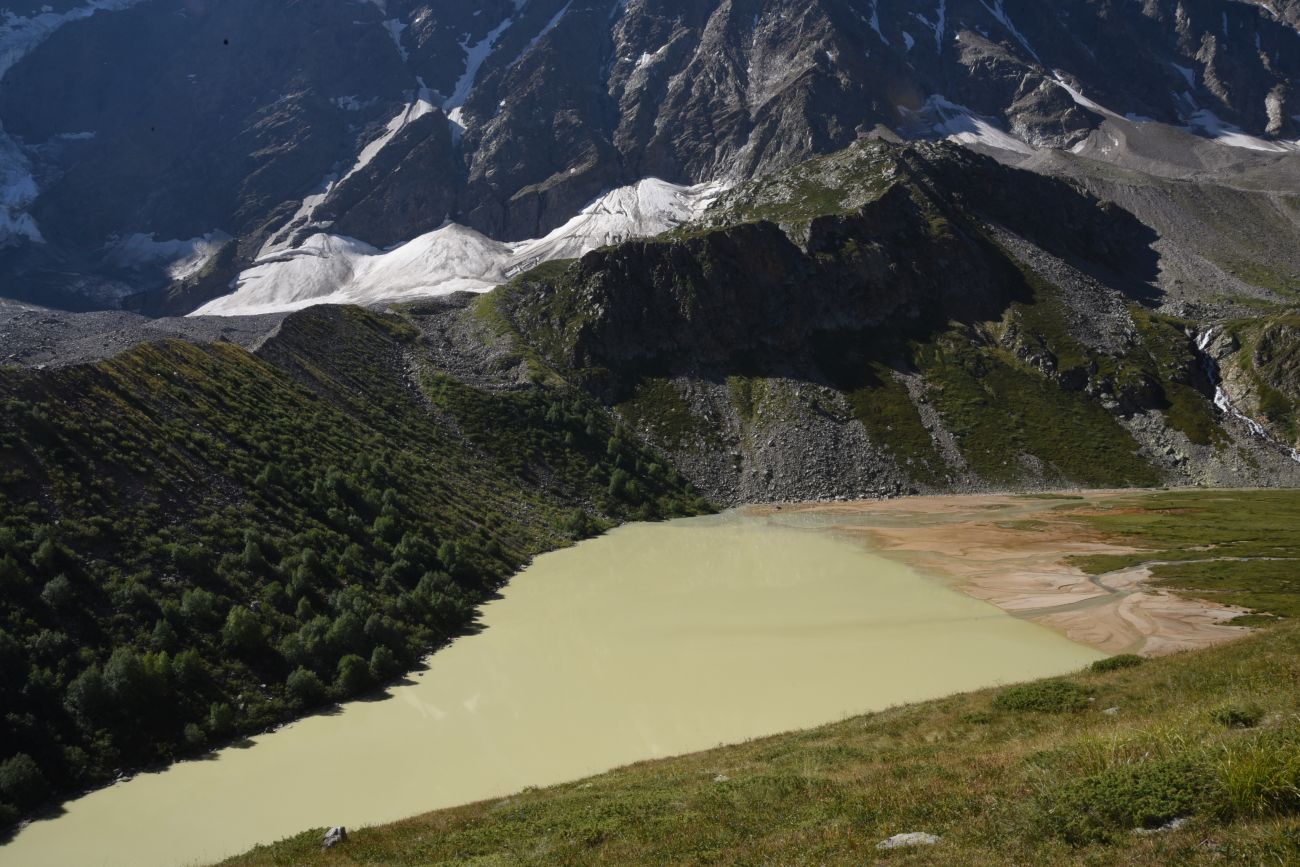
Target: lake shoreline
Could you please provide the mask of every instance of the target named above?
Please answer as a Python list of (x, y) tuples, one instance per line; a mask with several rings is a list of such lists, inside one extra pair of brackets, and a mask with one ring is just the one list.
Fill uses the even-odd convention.
[(1147, 584), (1151, 574), (1148, 566), (1137, 566), (1094, 577), (1065, 562), (1070, 555), (1129, 554), (1140, 552), (1070, 518), (1074, 507), (1082, 509), (1149, 492), (1142, 488), (1045, 493), (933, 495), (878, 500), (789, 503), (743, 507), (747, 513), (770, 518), (815, 518), (826, 528), (875, 552), (945, 581), (963, 592), (1021, 618), (1044, 625), (1077, 642), (1105, 652), (1156, 656), (1208, 647), (1245, 636), (1254, 630), (1228, 623), (1249, 610), (1182, 595)]
[(1100, 657), (1096, 651), (996, 610), (897, 562), (829, 533), (810, 534), (735, 512), (663, 523), (632, 523), (578, 545), (539, 556), (481, 611), (482, 631), (462, 638), (428, 658), (428, 668), (380, 701), (356, 701), (253, 739), (249, 749), (230, 748), (102, 789), (65, 804), (62, 816), (30, 824), (0, 850), (0, 864), (59, 867), (72, 863), (150, 867), (215, 860), (315, 825), (362, 827), (601, 773), (608, 769), (817, 726), (878, 710), (977, 689), (1075, 671)]

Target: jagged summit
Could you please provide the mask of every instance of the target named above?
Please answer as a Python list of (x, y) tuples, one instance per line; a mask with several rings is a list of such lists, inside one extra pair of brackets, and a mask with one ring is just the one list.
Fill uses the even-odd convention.
[[(1010, 160), (1032, 160), (1041, 150), (1081, 150), (1102, 160), (1123, 159), (1127, 149), (1105, 137), (1105, 124), (1164, 124), (1192, 131), (1164, 157), (1216, 138), (1230, 155), (1216, 160), (1284, 159), (1300, 132), (1300, 104), (1292, 86), (1300, 69), (1300, 38), (1291, 4), (1196, 0), (1140, 4), (1081, 0), (713, 0), (707, 3), (636, 0), (509, 0), (434, 7), (411, 0), (305, 0), (284, 5), (235, 0), (100, 0), (46, 4), (6, 2), (0, 28), (1, 267), (7, 295), (46, 304), (185, 312), (223, 294), (285, 251), (352, 244), (385, 252), (454, 222), (501, 244), (546, 237), (604, 196), (653, 177), (678, 186), (746, 180), (843, 147), (876, 129), (914, 137), (955, 139)], [(173, 263), (202, 251), (203, 265), (177, 277)]]

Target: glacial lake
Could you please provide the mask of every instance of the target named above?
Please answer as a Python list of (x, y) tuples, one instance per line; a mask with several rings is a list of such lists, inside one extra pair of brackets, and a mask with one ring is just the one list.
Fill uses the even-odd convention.
[(59, 817), (33, 823), (0, 849), (0, 865), (138, 867), (204, 864), (317, 826), (346, 825), (349, 829), (582, 777), (640, 760), (669, 756), (832, 721), (893, 705), (1079, 669), (1102, 655), (824, 530), (733, 512), (724, 515), (620, 528), (600, 538), (540, 557), (482, 611), (484, 629), (429, 657), (427, 668), (374, 700), (357, 701), (197, 760), (131, 779), (70, 802)]

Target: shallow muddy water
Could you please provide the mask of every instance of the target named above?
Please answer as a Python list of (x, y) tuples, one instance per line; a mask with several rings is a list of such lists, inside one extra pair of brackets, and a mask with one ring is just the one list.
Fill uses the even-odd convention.
[(482, 611), (485, 629), (430, 657), (428, 668), (378, 700), (360, 701), (253, 739), (253, 744), (135, 778), (71, 802), (59, 818), (36, 822), (0, 849), (0, 865), (167, 865), (206, 863), (310, 828), (340, 824), (351, 828), (573, 779), (639, 760), (672, 755), (830, 721), (891, 705), (1077, 669), (1103, 655), (1035, 624), (1026, 622), (823, 530), (788, 526), (777, 520), (731, 513), (722, 516), (624, 527), (573, 548), (541, 556)]

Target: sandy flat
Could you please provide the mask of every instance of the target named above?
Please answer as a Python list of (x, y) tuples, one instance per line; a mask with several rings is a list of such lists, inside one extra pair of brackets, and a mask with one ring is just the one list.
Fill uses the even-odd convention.
[(917, 497), (885, 501), (803, 504), (755, 509), (779, 521), (825, 529), (860, 541), (877, 552), (944, 579), (970, 595), (1061, 632), (1073, 640), (1112, 653), (1129, 652), (1158, 655), (1205, 647), (1245, 635), (1251, 630), (1226, 623), (1245, 610), (1180, 596), (1147, 585), (1151, 573), (1145, 566), (1092, 577), (1065, 562), (1071, 554), (1131, 553), (1134, 549), (1109, 542), (1096, 531), (1066, 517), (1059, 507), (1086, 506), (1123, 496), (1133, 496), (1134, 491), (1098, 491), (1074, 496), (1084, 499), (1029, 498), (1011, 495)]

